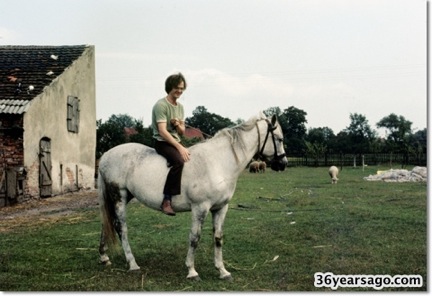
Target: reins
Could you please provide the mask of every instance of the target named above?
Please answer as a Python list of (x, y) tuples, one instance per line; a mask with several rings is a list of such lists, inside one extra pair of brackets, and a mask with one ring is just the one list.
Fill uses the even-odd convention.
[[(214, 137), (210, 135), (203, 132), (199, 129), (191, 126), (187, 124), (185, 124), (186, 127), (199, 131), (204, 135), (208, 138), (207, 139), (213, 138)], [(234, 148), (232, 144), (231, 146), (232, 150), (236, 161), (236, 163), (240, 163), (240, 160), (237, 154), (237, 153)]]
[[(270, 134), (271, 134), (274, 150), (274, 156), (273, 161), (277, 161), (281, 159), (287, 155), (284, 153), (280, 155), (277, 154), (277, 149), (275, 137), (274, 132), (275, 131), (277, 127), (272, 123), (271, 123), (269, 119), (265, 119), (267, 123), (267, 131), (262, 147), (260, 147), (260, 143), (261, 141), (260, 136), (260, 132), (258, 124), (258, 120), (255, 124), (257, 129), (258, 135), (258, 151), (256, 155), (255, 154), (255, 158), (263, 160), (266, 158), (263, 154), (264, 150)], [(210, 135), (203, 132), (199, 129), (191, 126), (187, 124), (185, 124), (186, 127), (199, 131), (208, 138), (214, 137)], [(240, 161), (234, 147), (232, 147), (234, 155), (236, 159), (236, 162), (239, 163)]]
[(269, 137), (269, 134), (271, 134), (273, 143), (274, 151), (274, 160), (279, 160), (286, 156), (286, 154), (284, 153), (280, 155), (277, 155), (277, 151), (276, 142), (274, 134), (274, 131), (276, 128), (267, 118), (266, 121), (268, 125), (266, 136), (263, 143), (263, 144), (260, 150), (260, 134), (258, 125), (258, 121), (256, 124), (257, 129), (258, 133), (258, 149), (257, 158), (259, 159), (263, 159), (265, 158), (263, 154), (267, 141)]

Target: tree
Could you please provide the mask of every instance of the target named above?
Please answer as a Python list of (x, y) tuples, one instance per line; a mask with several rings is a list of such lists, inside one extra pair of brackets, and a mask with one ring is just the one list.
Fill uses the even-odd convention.
[(195, 128), (199, 128), (203, 133), (213, 136), (216, 132), (224, 128), (236, 125), (229, 118), (225, 118), (219, 115), (212, 113), (208, 112), (208, 110), (203, 106), (199, 106), (192, 112), (193, 116), (186, 118), (185, 123), (190, 126)]
[(349, 145), (350, 147), (351, 143), (350, 137), (347, 131), (345, 130), (341, 130), (336, 136), (332, 142), (332, 148), (334, 152), (342, 155), (343, 154), (350, 152)]
[(146, 145), (150, 147), (154, 147), (153, 132), (152, 127), (150, 126), (146, 128), (144, 127), (143, 122), (142, 120), (135, 120), (134, 126), (133, 127), (137, 133), (129, 136), (128, 142), (132, 142), (139, 143)]
[(263, 113), (268, 117), (272, 117), (270, 116), (276, 115), (278, 118), (282, 113), (282, 112), (280, 108), (278, 107), (270, 107), (263, 111)]
[(284, 139), (286, 147), (286, 151), (292, 155), (301, 155), (305, 152), (306, 148), (304, 140), (306, 133), (306, 128), (305, 124), (307, 123), (306, 117), (307, 113), (304, 111), (293, 106), (290, 106), (282, 112), (279, 116), (279, 122), (281, 125), (284, 136)]
[(313, 143), (321, 143), (325, 145), (326, 146), (328, 146), (335, 136), (333, 131), (331, 128), (327, 127), (321, 127), (317, 128), (311, 128), (309, 129), (305, 139), (310, 142)]
[(397, 152), (401, 152), (406, 151), (408, 144), (408, 139), (411, 134), (411, 128), (412, 122), (407, 120), (402, 116), (398, 116), (393, 113), (383, 118), (376, 124), (378, 128), (385, 128), (388, 130), (387, 137), (387, 141), (392, 151)]
[[(112, 115), (106, 122), (102, 123), (102, 119), (97, 121), (97, 138), (96, 157), (98, 158), (102, 156), (102, 154), (115, 146), (131, 141), (126, 137), (125, 128), (133, 128), (139, 130), (142, 126), (142, 121), (138, 121), (134, 119), (130, 116), (126, 114), (121, 114), (117, 115)], [(138, 137), (133, 135), (130, 137)]]
[(317, 142), (313, 143), (308, 141), (305, 141), (306, 151), (306, 155), (314, 159), (314, 162), (315, 166), (318, 166), (318, 160), (324, 155), (325, 155), (327, 148), (323, 143)]
[(305, 135), (306, 154), (311, 157), (315, 159), (315, 165), (318, 165), (318, 159), (324, 156), (326, 158), (328, 152), (335, 137), (333, 130), (327, 127), (322, 127), (318, 128), (310, 128), (306, 136)]
[(410, 150), (409, 143), (409, 139), (412, 133), (411, 128), (412, 122), (407, 120), (402, 116), (398, 116), (393, 113), (381, 119), (376, 125), (380, 128), (386, 128), (388, 131), (386, 144), (391, 152), (399, 152), (404, 154), (404, 161), (402, 165), (403, 166), (407, 164)]
[(361, 114), (355, 113), (350, 115), (351, 123), (344, 131), (346, 132), (349, 138), (349, 145), (347, 148), (346, 152), (350, 152), (356, 154), (363, 154), (369, 151), (370, 145), (376, 137), (376, 131), (372, 130), (365, 116)]
[(420, 130), (413, 134), (409, 137), (409, 141), (410, 153), (413, 154), (417, 162), (420, 163), (420, 159), (426, 154), (427, 154), (427, 129), (425, 128), (422, 130)]

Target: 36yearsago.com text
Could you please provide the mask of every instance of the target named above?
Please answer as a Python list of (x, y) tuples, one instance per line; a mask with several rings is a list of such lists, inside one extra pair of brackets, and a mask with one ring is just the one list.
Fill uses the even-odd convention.
[(330, 272), (323, 273), (321, 272), (314, 273), (314, 286), (318, 288), (331, 288), (332, 290), (336, 290), (340, 288), (372, 288), (376, 290), (379, 290), (390, 287), (395, 288), (403, 288), (408, 287), (413, 288), (417, 287), (419, 288), (423, 286), (423, 278), (419, 275), (396, 275), (392, 276), (388, 275), (336, 275)]

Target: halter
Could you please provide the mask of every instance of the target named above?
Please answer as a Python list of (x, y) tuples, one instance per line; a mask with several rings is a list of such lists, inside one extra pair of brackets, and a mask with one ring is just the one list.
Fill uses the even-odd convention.
[(260, 134), (258, 125), (258, 121), (256, 124), (258, 132), (258, 151), (257, 155), (259, 159), (264, 159), (265, 157), (263, 154), (264, 149), (269, 136), (269, 134), (271, 134), (274, 148), (274, 156), (272, 162), (272, 166), (275, 161), (279, 161), (287, 155), (284, 153), (278, 156), (277, 154), (276, 139), (275, 141), (274, 131), (277, 127), (272, 124), (267, 118), (266, 121), (268, 125), (266, 136), (262, 146), (260, 150)]

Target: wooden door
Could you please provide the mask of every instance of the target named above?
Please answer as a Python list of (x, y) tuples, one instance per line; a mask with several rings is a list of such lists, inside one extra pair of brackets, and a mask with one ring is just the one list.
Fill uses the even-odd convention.
[(40, 197), (48, 197), (52, 195), (52, 182), (51, 171), (52, 167), (51, 162), (51, 144), (50, 139), (46, 138), (42, 138), (40, 141), (40, 155), (39, 153), (40, 161), (40, 170), (39, 177)]

